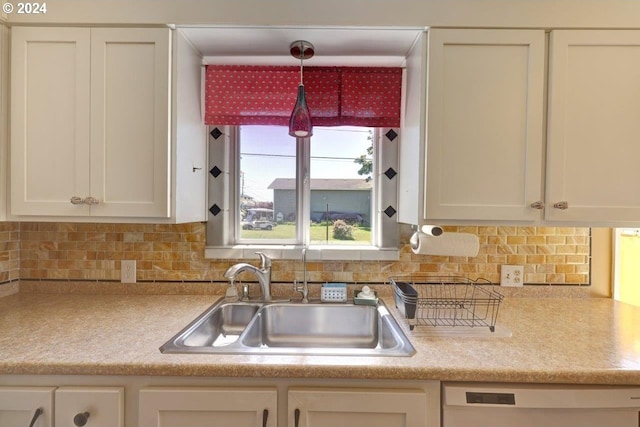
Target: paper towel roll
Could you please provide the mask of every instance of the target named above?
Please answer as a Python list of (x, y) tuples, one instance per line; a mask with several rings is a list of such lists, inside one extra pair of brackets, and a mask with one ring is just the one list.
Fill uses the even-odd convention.
[(449, 256), (461, 256), (472, 257), (477, 256), (479, 249), (479, 240), (476, 235), (468, 233), (459, 233), (445, 232), (441, 235), (436, 237), (419, 232), (414, 234), (411, 239), (410, 244), (413, 252), (417, 254)]

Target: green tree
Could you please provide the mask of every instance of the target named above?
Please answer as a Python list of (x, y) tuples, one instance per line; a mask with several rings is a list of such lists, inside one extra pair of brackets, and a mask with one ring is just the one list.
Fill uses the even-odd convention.
[(361, 166), (357, 173), (360, 175), (366, 175), (366, 181), (370, 181), (373, 177), (371, 175), (373, 171), (373, 132), (374, 131), (370, 130), (366, 140), (370, 141), (370, 146), (366, 149), (366, 153), (354, 159), (354, 163), (358, 164)]

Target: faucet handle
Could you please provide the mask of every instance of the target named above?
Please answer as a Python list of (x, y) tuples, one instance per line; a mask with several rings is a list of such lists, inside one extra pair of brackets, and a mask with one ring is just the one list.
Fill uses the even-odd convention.
[(254, 252), (260, 257), (261, 263), (261, 268), (263, 269), (270, 268), (272, 264), (272, 262), (270, 258), (265, 254), (262, 252)]

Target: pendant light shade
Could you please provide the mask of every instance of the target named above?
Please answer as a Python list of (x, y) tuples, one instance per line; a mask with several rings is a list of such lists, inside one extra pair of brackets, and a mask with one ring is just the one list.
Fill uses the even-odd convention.
[(289, 123), (289, 135), (296, 137), (308, 137), (312, 136), (312, 124), (309, 110), (307, 106), (304, 85), (300, 84), (298, 87), (298, 91), (296, 103), (292, 112)]
[(298, 87), (297, 99), (292, 112), (289, 123), (289, 135), (303, 138), (312, 136), (313, 127), (310, 114), (306, 100), (306, 95), (303, 80), (303, 60), (311, 58), (314, 54), (314, 48), (312, 44), (305, 41), (300, 40), (293, 42), (290, 46), (290, 51), (291, 55), (300, 60), (300, 83)]

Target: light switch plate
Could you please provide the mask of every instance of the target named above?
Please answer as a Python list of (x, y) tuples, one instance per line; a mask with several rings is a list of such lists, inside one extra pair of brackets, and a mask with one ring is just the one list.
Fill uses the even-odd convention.
[(522, 287), (524, 280), (524, 267), (521, 265), (501, 265), (501, 278), (500, 285), (508, 287)]
[(136, 283), (136, 260), (121, 260), (121, 283)]

